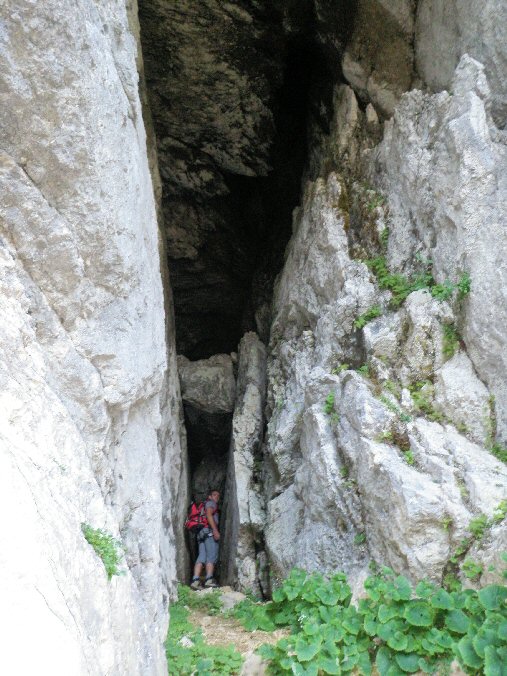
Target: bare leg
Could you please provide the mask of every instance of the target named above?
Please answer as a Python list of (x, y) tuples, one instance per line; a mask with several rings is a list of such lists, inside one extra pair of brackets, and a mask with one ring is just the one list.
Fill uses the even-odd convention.
[(206, 563), (206, 578), (210, 578), (213, 577), (214, 569), (214, 564), (212, 563)]
[[(201, 575), (203, 564), (199, 562), (195, 564), (194, 569), (194, 578), (199, 578)], [(206, 570), (208, 565), (209, 564), (206, 564)]]

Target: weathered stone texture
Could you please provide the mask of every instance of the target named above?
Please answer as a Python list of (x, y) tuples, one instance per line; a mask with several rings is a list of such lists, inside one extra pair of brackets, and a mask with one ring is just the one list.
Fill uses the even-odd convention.
[(490, 104), (494, 117), (498, 125), (504, 128), (507, 120), (507, 82), (505, 76), (507, 61), (507, 51), (505, 45), (505, 27), (507, 23), (507, 6), (503, 0), (488, 0), (478, 3), (471, 0), (422, 0), (418, 3), (415, 38), (415, 54), (417, 67), (420, 75), (433, 91), (438, 91), (443, 89), (452, 90), (452, 86), (455, 68), (464, 54), (468, 54), (484, 66), (492, 92)]
[(463, 304), (462, 331), (468, 354), (479, 377), (495, 397), (498, 430), (502, 439), (507, 439), (507, 367), (504, 348), (504, 328), (507, 324), (507, 269), (503, 261), (507, 245), (505, 205), (507, 198), (507, 187), (504, 168), (507, 163), (506, 146), (488, 115), (490, 92), (483, 66), (465, 55), (457, 68), (452, 87), (453, 95), (443, 92), (430, 97), (416, 90), (405, 95), (393, 118), (386, 126), (385, 137), (374, 157), (378, 179), (388, 194), (391, 213), (389, 259), (395, 267), (410, 264), (418, 254), (432, 259), (434, 277), (441, 282), (447, 278), (456, 282), (465, 271), (471, 276), (471, 292)]
[[(167, 594), (160, 567), (170, 565), (174, 553), (167, 550), (161, 560), (162, 523), (161, 470), (156, 434), (161, 422), (159, 397), (166, 366), (166, 354), (156, 217), (138, 89), (135, 39), (130, 31), (124, 3), (79, 1), (66, 8), (53, 0), (42, 3), (13, 0), (4, 7), (1, 56), (1, 209), (0, 213), (2, 334), (0, 339), (2, 392), (1, 527), (8, 546), (2, 548), (1, 581), (5, 612), (2, 665), (6, 672), (33, 672), (59, 674), (164, 674), (166, 667), (162, 645), (167, 624)], [(103, 565), (80, 531), (83, 522), (111, 533), (124, 545), (123, 575), (108, 582)]]
[(243, 590), (249, 589), (258, 592), (260, 562), (258, 558), (258, 552), (262, 547), (262, 535), (265, 522), (264, 506), (260, 486), (260, 455), (264, 426), (264, 409), (266, 393), (266, 348), (255, 333), (249, 331), (241, 340), (238, 353), (238, 374), (237, 391), (232, 426), (231, 444), (228, 459), (225, 509), (226, 515), (222, 552), (223, 580), (234, 582)]
[[(307, 185), (301, 208), (295, 213), (294, 232), (275, 291), (269, 362), (267, 454), (272, 468), (266, 485), (267, 505), (266, 544), (276, 575), (282, 576), (294, 564), (317, 570), (345, 569), (356, 582), (370, 557), (414, 578), (441, 579), (450, 556), (475, 514), (492, 514), (507, 492), (507, 469), (488, 450), (492, 442), (491, 391), (495, 394), (499, 435), (505, 434), (505, 376), (498, 347), (500, 325), (493, 322), (506, 306), (497, 253), (505, 248), (500, 205), (503, 193), (504, 146), (497, 142), (487, 116), (488, 89), (479, 64), (464, 56), (454, 79), (453, 94), (426, 95), (414, 91), (403, 97), (378, 149), (372, 152), (363, 134), (369, 119), (354, 103), (354, 93), (343, 88), (335, 98), (341, 119), (333, 123), (329, 140), (322, 146), (327, 153), (316, 166), (321, 171), (339, 158), (350, 173), (348, 180), (332, 173)], [(426, 289), (411, 293), (399, 309), (388, 306), (390, 293), (380, 290), (364, 264), (353, 257), (386, 255), (391, 270), (412, 273), (431, 258), (436, 281), (457, 280), (464, 271), (470, 273), (472, 292), (462, 300), (438, 301)], [(464, 336), (452, 361), (443, 351), (443, 325), (454, 323)], [(367, 170), (387, 191), (389, 210), (377, 194), (350, 181)], [(357, 331), (353, 321), (372, 306), (379, 306), (383, 316)], [(389, 226), (388, 249), (383, 253), (381, 231)], [(363, 198), (371, 202), (366, 211), (356, 208)], [(368, 373), (354, 373), (361, 364), (368, 364)], [(484, 559), (492, 559), (495, 544)]]

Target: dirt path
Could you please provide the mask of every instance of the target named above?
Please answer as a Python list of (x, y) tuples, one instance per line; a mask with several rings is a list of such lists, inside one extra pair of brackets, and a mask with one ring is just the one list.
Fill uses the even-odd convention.
[[(236, 650), (245, 656), (252, 652), (264, 643), (273, 644), (288, 633), (287, 629), (278, 629), (272, 632), (265, 632), (260, 630), (248, 631), (234, 618), (225, 616), (221, 612), (217, 615), (210, 615), (199, 609), (191, 609), (189, 620), (193, 625), (202, 629), (206, 642), (212, 645), (223, 646), (233, 644)], [(224, 591), (224, 596), (228, 593)]]

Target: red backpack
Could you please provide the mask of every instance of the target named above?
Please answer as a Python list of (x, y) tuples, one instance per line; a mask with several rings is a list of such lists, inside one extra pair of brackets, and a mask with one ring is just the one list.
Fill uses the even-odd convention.
[(205, 511), (205, 503), (204, 501), (198, 504), (194, 501), (191, 502), (187, 518), (185, 522), (185, 528), (193, 533), (199, 533), (203, 528), (208, 526), (208, 523)]

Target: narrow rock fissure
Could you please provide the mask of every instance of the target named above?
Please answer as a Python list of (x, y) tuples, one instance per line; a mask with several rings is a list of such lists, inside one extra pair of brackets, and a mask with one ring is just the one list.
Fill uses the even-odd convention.
[[(234, 464), (235, 439), (231, 437), (232, 422), (248, 386), (238, 383), (238, 346), (243, 335), (254, 331), (266, 347), (270, 340), (272, 286), (283, 264), (284, 253), (292, 231), (292, 211), (300, 202), (302, 181), (309, 166), (310, 137), (326, 135), (332, 107), (332, 88), (341, 71), (328, 48), (316, 39), (315, 16), (311, 5), (292, 19), (292, 28), (283, 30), (281, 16), (257, 16), (260, 39), (251, 35), (228, 36), (218, 52), (198, 23), (207, 24), (211, 33), (216, 27), (205, 9), (198, 10), (185, 21), (179, 13), (162, 14), (156, 3), (140, 2), (141, 33), (147, 85), (157, 141), (169, 267), (174, 300), (177, 346), (187, 440), (190, 498), (201, 501), (212, 487), (231, 493), (225, 497), (220, 521), (230, 541), (222, 545), (222, 558), (234, 559), (243, 522), (253, 506), (237, 504), (248, 499), (249, 490), (262, 502), (262, 438), (265, 425), (264, 410), (259, 410), (260, 426), (248, 449), (249, 466), (240, 469), (249, 479), (239, 478)], [(239, 572), (232, 560), (219, 567), (222, 579), (232, 582), (242, 576), (256, 581), (258, 592), (269, 595), (269, 575), (262, 530), (258, 523), (245, 534), (249, 572)], [(201, 39), (198, 68), (199, 74), (186, 61), (190, 39)], [(185, 99), (181, 82), (190, 71), (198, 80), (204, 71), (206, 86), (195, 92), (190, 81)], [(220, 78), (223, 57), (229, 51), (232, 65)], [(264, 375), (257, 382), (260, 400), (264, 401), (266, 385)], [(239, 496), (232, 487), (244, 479), (245, 483)], [(238, 91), (221, 91), (234, 81)], [(230, 112), (237, 106), (237, 117)], [(161, 67), (165, 59), (168, 69)]]

